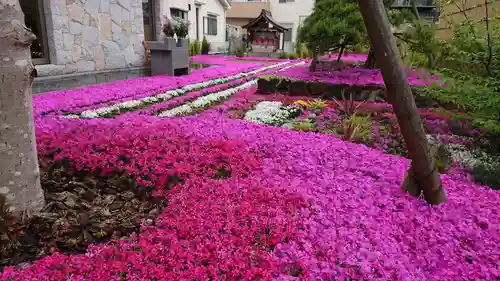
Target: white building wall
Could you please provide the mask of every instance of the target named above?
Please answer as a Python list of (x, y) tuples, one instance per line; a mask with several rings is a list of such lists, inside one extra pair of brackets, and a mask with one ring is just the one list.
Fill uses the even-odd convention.
[[(292, 2), (280, 3), (279, 0), (270, 0), (271, 10), (272, 16), (274, 20), (278, 23), (283, 25), (286, 27), (292, 27), (292, 43), (295, 45), (297, 38), (297, 31), (299, 26), (307, 16), (308, 16), (312, 13), (314, 5), (315, 0), (295, 0)], [(280, 44), (280, 49), (282, 46)], [(283, 41), (283, 38), (280, 40)]]
[[(206, 5), (202, 5), (202, 17), (206, 17), (209, 14), (217, 16), (217, 35), (205, 35), (209, 43), (211, 43), (212, 51), (221, 51), (226, 48), (226, 10), (222, 5), (219, 0), (206, 0)], [(201, 30), (203, 31), (203, 27)]]
[[(161, 21), (164, 22), (164, 16), (171, 17), (170, 12), (170, 8), (176, 8), (188, 12), (188, 21), (190, 22), (189, 35), (191, 42), (198, 39), (201, 43), (203, 36), (206, 36), (207, 40), (211, 45), (213, 51), (223, 48), (227, 45), (226, 40), (226, 9), (219, 0), (160, 0), (160, 7)], [(209, 14), (217, 16), (217, 35), (204, 35), (204, 18)], [(199, 8), (198, 22), (196, 18), (196, 9)], [(197, 23), (199, 30), (199, 38), (197, 38), (197, 31), (196, 33)], [(192, 10), (188, 10), (190, 6)]]

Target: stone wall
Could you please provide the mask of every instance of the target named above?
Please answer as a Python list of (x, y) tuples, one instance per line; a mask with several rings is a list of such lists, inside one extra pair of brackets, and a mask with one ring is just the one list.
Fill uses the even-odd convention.
[(47, 33), (50, 56), (50, 64), (36, 66), (39, 76), (50, 76), (68, 74), (79, 72), (97, 72), (107, 70), (115, 70), (144, 66), (145, 62), (145, 53), (142, 41), (144, 40), (142, 2), (141, 0), (45, 0), (44, 7)]

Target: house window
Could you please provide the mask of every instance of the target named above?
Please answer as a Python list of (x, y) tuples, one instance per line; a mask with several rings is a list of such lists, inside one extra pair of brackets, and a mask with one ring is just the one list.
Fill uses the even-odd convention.
[(144, 37), (145, 41), (154, 41), (156, 37), (155, 17), (153, 3), (154, 5), (154, 0), (142, 0), (143, 17), (144, 31)]
[(289, 27), (288, 30), (285, 31), (283, 35), (284, 41), (287, 42), (292, 41), (292, 29), (293, 31), (292, 27)]
[(279, 3), (284, 3), (295, 2), (295, 0), (279, 0)]
[(25, 15), (25, 23), (28, 28), (30, 28), (37, 38), (31, 45), (31, 56), (34, 64), (45, 64), (49, 62), (49, 59), (47, 45), (47, 38), (46, 34), (44, 17), (43, 8), (42, 4), (43, 0), (21, 0), (20, 3), (23, 11)]
[(188, 17), (187, 16), (187, 11), (186, 11), (179, 9), (175, 8), (171, 8), (170, 11), (171, 17), (175, 19), (186, 21)]
[(209, 15), (206, 17), (204, 17), (204, 34), (207, 35), (217, 35), (217, 16), (213, 15)]

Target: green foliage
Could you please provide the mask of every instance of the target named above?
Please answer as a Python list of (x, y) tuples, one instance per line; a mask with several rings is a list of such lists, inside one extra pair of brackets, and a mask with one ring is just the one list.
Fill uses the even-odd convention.
[(366, 33), (364, 23), (360, 13), (357, 1), (349, 0), (317, 0), (314, 6), (313, 13), (307, 18), (299, 29), (297, 41), (305, 43), (309, 49), (317, 50), (320, 54), (334, 47), (338, 47), (341, 45), (346, 45), (355, 44), (364, 37)]
[(281, 52), (279, 56), (282, 59), (297, 59), (299, 57), (298, 54), (294, 53)]
[(364, 103), (362, 102), (357, 102), (353, 99), (352, 92), (347, 100), (345, 96), (345, 89), (342, 89), (342, 99), (340, 100), (333, 98), (331, 99), (337, 104), (339, 112), (344, 115), (346, 119), (348, 119), (357, 114), (358, 112), (359, 107)]
[(191, 56), (195, 56), (200, 55), (200, 45), (198, 41), (196, 39), (195, 41), (189, 44), (189, 55)]
[(308, 105), (310, 108), (316, 111), (323, 111), (327, 104), (325, 101), (318, 99), (314, 99), (314, 100), (309, 102)]
[(477, 183), (489, 186), (496, 190), (500, 190), (500, 177), (497, 175), (500, 175), (500, 162), (497, 162), (489, 164), (482, 163), (473, 168), (473, 172), (474, 178)]
[(445, 146), (441, 144), (437, 147), (435, 157), (436, 163), (436, 167), (441, 174), (447, 173), (447, 172), (452, 164), (453, 161), (451, 152), (447, 150)]
[(371, 129), (372, 121), (369, 117), (365, 116), (359, 116), (354, 114), (348, 118), (344, 119), (343, 124), (343, 136), (345, 140), (355, 142), (363, 143), (367, 144), (371, 142)]
[(452, 118), (469, 119), (474, 127), (485, 129), (492, 133), (500, 133), (500, 20), (490, 13), (490, 44), (488, 44), (488, 34), (484, 28), (485, 22), (477, 22), (465, 20), (453, 27), (453, 37), (447, 40), (438, 40), (435, 34), (435, 26), (425, 24), (421, 22), (414, 22), (414, 26), (405, 34), (403, 39), (408, 41), (408, 46), (410, 50), (410, 64), (414, 66), (421, 66), (426, 65), (427, 54), (434, 54), (436, 73), (446, 85), (426, 87), (419, 89), (417, 94), (435, 100), (442, 106), (449, 109), (465, 112), (465, 114), (456, 115)]
[(307, 121), (302, 121), (300, 122), (293, 122), (292, 125), (294, 130), (302, 131), (306, 132), (310, 132), (315, 130), (315, 125), (313, 122)]
[(297, 45), (297, 49), (296, 47), (297, 54), (299, 58), (311, 58), (311, 53), (307, 47), (308, 46), (304, 43), (300, 43), (298, 44)]
[(189, 32), (189, 23), (185, 21), (177, 21), (176, 25), (174, 27), (174, 31), (178, 38), (186, 38)]
[(207, 41), (206, 36), (203, 36), (201, 47), (201, 54), (208, 54), (210, 50), (210, 43)]
[(497, 79), (485, 77), (475, 77), (462, 73), (449, 70), (444, 70), (445, 74), (441, 74), (441, 80), (445, 82), (445, 86), (434, 86), (419, 88), (416, 94), (434, 99), (445, 107), (453, 107), (467, 113), (464, 115), (454, 115), (454, 118), (463, 118), (470, 119), (474, 127), (482, 128), (494, 133), (500, 133), (500, 83)]
[(436, 36), (436, 27), (425, 22), (421, 20), (414, 20), (411, 28), (410, 28), (403, 34), (403, 38), (409, 42), (410, 50), (424, 55), (431, 54), (435, 56), (439, 47), (439, 43)]
[(242, 44), (241, 45), (234, 49), (233, 54), (234, 55), (237, 57), (244, 57), (246, 55), (247, 51), (246, 45)]
[(195, 40), (193, 43), (193, 55), (200, 55), (201, 53), (201, 48), (200, 44), (198, 40)]

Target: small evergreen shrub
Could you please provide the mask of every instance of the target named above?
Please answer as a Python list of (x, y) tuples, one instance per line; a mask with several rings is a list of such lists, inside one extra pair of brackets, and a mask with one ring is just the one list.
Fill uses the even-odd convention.
[(206, 36), (203, 36), (201, 47), (201, 54), (208, 54), (210, 50), (210, 43), (207, 41)]

